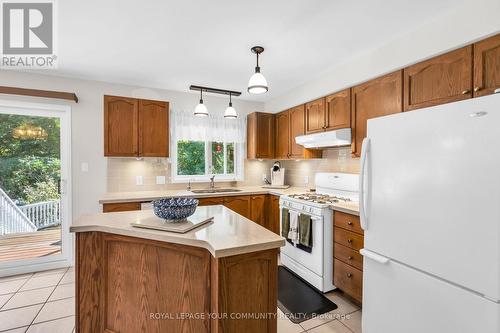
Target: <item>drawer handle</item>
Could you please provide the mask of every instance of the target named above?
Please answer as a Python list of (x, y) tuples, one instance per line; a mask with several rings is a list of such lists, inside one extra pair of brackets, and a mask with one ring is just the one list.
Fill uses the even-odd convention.
[(481, 87), (478, 86), (474, 88), (474, 92), (477, 92), (481, 90)]
[(352, 244), (353, 240), (352, 239), (348, 239), (347, 242), (350, 244)]
[(348, 256), (348, 260), (352, 260), (354, 258), (352, 256)]
[(347, 277), (350, 278), (352, 277), (352, 274), (351, 273), (347, 273)]
[(349, 221), (346, 223), (350, 226), (351, 226), (354, 224), (350, 221)]
[(462, 95), (466, 95), (467, 94), (471, 92), (469, 91), (471, 90), (467, 89), (462, 91)]

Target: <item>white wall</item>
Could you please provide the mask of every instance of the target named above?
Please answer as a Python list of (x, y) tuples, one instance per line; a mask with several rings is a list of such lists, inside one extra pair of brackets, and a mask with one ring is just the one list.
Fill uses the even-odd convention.
[[(369, 80), (382, 75), (456, 48), (466, 45), (483, 38), (500, 32), (500, 0), (466, 0), (460, 7), (433, 21), (429, 22), (409, 34), (403, 35), (382, 47), (363, 54), (333, 68), (320, 77), (296, 88), (279, 97), (265, 103), (266, 112), (279, 112), (286, 109)], [(345, 31), (341, 33), (348, 33), (348, 26)]]
[[(60, 101), (48, 99), (30, 98), (2, 95), (1, 98), (46, 102), (51, 104), (58, 103), (70, 104), (72, 108), (72, 150), (73, 216), (76, 217), (84, 213), (99, 212), (98, 199), (106, 191), (107, 177), (107, 160), (104, 156), (103, 129), (103, 94), (152, 99), (165, 100), (170, 102), (171, 109), (193, 110), (199, 99), (199, 95), (195, 94), (156, 89), (152, 89), (93, 81), (66, 78), (44, 75), (23, 73), (15, 71), (0, 71), (0, 86), (11, 86), (37, 89), (75, 92), (79, 99), (78, 103)], [(242, 118), (252, 111), (263, 111), (263, 103), (241, 101), (234, 97), (233, 104)], [(224, 112), (228, 102), (227, 98), (206, 95), (204, 100), (209, 112)], [(80, 166), (83, 161), (89, 163), (89, 172), (81, 172)]]

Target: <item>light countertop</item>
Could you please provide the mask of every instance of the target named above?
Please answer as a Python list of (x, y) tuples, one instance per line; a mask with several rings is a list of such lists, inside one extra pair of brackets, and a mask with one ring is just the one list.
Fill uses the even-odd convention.
[[(302, 193), (309, 191), (309, 189), (304, 187), (291, 187), (287, 189), (280, 189), (264, 188), (260, 186), (241, 186), (236, 188), (241, 190), (237, 192), (221, 193), (195, 193), (185, 190), (144, 191), (124, 192), (109, 192), (103, 195), (99, 201), (100, 204), (109, 203), (132, 202), (145, 202), (161, 198), (170, 197), (190, 197), (199, 198), (216, 197), (263, 194), (282, 195), (286, 195)], [(359, 208), (358, 203), (344, 203), (340, 202), (331, 205), (332, 209), (344, 212), (350, 214), (359, 215)]]
[(216, 258), (277, 248), (285, 245), (285, 240), (280, 236), (221, 205), (207, 207), (214, 218), (214, 222), (183, 234), (132, 227), (130, 222), (140, 222), (146, 219), (150, 219), (154, 214), (152, 210), (92, 214), (84, 215), (73, 222), (70, 231), (75, 233), (96, 231), (159, 241), (205, 248)]

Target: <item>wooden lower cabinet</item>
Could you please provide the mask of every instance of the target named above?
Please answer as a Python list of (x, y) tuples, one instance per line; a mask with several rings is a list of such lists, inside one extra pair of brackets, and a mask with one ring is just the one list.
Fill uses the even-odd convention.
[(276, 195), (268, 195), (268, 208), (266, 216), (267, 216), (267, 222), (265, 226), (265, 227), (270, 230), (277, 234), (281, 233), (280, 232), (280, 214), (279, 199), (280, 197)]
[[(164, 242), (98, 232), (83, 232), (76, 235), (76, 333), (184, 332), (189, 333), (217, 332), (221, 333), (244, 332), (258, 332), (277, 333), (276, 311), (277, 307), (277, 263), (278, 249), (268, 250), (215, 259), (206, 249)], [(235, 319), (230, 317), (230, 313), (261, 313), (272, 314), (266, 318)], [(194, 317), (180, 318), (181, 314), (190, 314)], [(221, 314), (211, 318), (208, 314)]]
[(199, 201), (198, 205), (200, 206), (217, 205), (223, 205), (224, 203), (224, 198), (222, 197), (213, 197), (211, 198), (200, 198), (198, 199)]
[(266, 214), (268, 201), (266, 199), (266, 195), (252, 195), (250, 198), (250, 219), (258, 224), (265, 227), (267, 218)]
[(250, 196), (232, 196), (230, 197), (224, 197), (224, 206), (245, 217), (251, 219), (250, 212)]
[(364, 245), (364, 239), (363, 232), (359, 224), (359, 217), (354, 215), (334, 211), (334, 246), (333, 253), (334, 257), (333, 280), (334, 285), (356, 301), (362, 303), (363, 259), (359, 251)]
[(103, 211), (104, 213), (115, 212), (130, 211), (139, 210), (141, 209), (141, 202), (125, 202), (121, 203), (107, 203), (103, 204)]

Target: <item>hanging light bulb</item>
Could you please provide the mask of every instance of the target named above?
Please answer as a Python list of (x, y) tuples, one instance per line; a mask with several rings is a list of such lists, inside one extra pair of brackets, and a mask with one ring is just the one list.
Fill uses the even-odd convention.
[(263, 52), (264, 48), (260, 46), (251, 47), (251, 51), (257, 55), (257, 64), (255, 68), (255, 73), (250, 77), (248, 85), (248, 92), (252, 94), (262, 94), (268, 92), (268, 86), (266, 78), (260, 73), (259, 60), (259, 54)]
[(196, 107), (194, 111), (194, 115), (196, 116), (205, 117), (203, 116), (208, 116), (208, 111), (206, 107), (203, 103), (202, 94), (203, 90), (201, 88), (200, 90), (200, 99), (199, 103)]
[(234, 107), (232, 106), (231, 93), (229, 93), (230, 101), (229, 100), (229, 105), (226, 109), (224, 114), (224, 118), (228, 118), (235, 119), (237, 118), (237, 113)]

